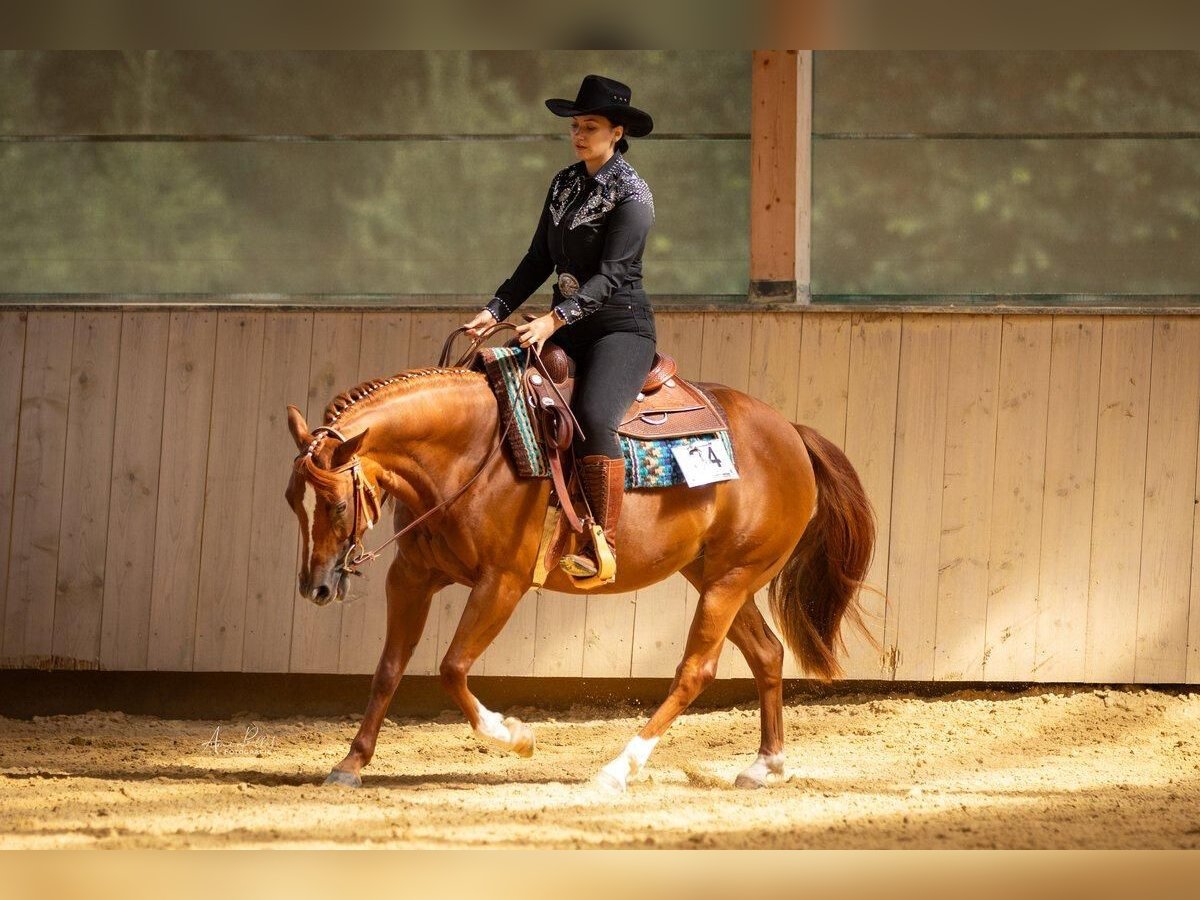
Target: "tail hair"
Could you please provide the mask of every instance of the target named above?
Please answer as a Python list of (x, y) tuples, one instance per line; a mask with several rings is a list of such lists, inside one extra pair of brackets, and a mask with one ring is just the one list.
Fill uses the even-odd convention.
[(810, 454), (818, 491), (816, 510), (787, 562), (769, 585), (770, 609), (789, 647), (806, 671), (826, 682), (843, 674), (837, 653), (845, 648), (840, 628), (845, 617), (873, 642), (877, 643), (864, 624), (858, 596), (872, 559), (876, 537), (875, 513), (855, 469), (841, 449), (809, 426), (794, 425)]

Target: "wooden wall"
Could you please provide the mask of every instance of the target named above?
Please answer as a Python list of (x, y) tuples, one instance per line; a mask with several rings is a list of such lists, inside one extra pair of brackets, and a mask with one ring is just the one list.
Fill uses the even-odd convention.
[[(870, 577), (891, 599), (865, 598), (883, 653), (852, 637), (846, 671), (857, 679), (1200, 683), (1200, 539), (1196, 528), (1200, 391), (1200, 316), (857, 313), (811, 310), (803, 312), (660, 313), (660, 345), (679, 359), (683, 373), (745, 389), (846, 448), (878, 510), (880, 539)], [(0, 313), (0, 665), (141, 670), (368, 672), (384, 636), (380, 565), (345, 605), (318, 609), (295, 596), (296, 524), (281, 496), (294, 450), (284, 422), (284, 403), (299, 403), (314, 421), (331, 395), (361, 379), (431, 362), (458, 314), (426, 311), (45, 311)], [(487, 675), (666, 676), (676, 666), (695, 594), (678, 578), (619, 597), (530, 596), (475, 670)], [(440, 594), (410, 672), (433, 674), (466, 595), (454, 587)], [(728, 647), (719, 669), (725, 677), (749, 674), (736, 651)]]

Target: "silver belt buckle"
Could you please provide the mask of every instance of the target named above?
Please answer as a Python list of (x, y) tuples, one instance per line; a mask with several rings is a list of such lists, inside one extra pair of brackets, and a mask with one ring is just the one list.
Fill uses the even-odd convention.
[(566, 298), (571, 298), (580, 290), (580, 284), (577, 278), (573, 275), (564, 271), (559, 276), (557, 284), (560, 294)]

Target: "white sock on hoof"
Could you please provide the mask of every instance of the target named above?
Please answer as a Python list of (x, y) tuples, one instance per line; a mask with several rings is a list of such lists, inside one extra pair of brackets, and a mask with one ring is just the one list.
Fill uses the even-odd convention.
[(647, 740), (635, 735), (626, 746), (621, 754), (603, 768), (600, 773), (603, 780), (624, 790), (629, 777), (638, 774), (645, 766), (649, 756), (659, 740), (658, 736)]
[(503, 715), (489, 710), (476, 700), (479, 723), (474, 732), (483, 742), (504, 750), (512, 750), (514, 741), (509, 729), (504, 723)]
[(738, 780), (747, 779), (759, 784), (766, 784), (770, 775), (782, 776), (784, 772), (784, 753), (770, 755), (760, 753), (752, 764), (738, 776)]

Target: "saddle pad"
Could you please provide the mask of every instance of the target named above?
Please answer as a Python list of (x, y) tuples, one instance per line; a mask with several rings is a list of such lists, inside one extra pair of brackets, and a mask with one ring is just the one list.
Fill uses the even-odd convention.
[[(549, 477), (549, 468), (525, 404), (521, 381), (525, 350), (511, 347), (486, 348), (481, 354), (485, 374), (499, 403), (502, 417), (511, 423), (508, 429), (508, 446), (519, 474), (526, 477)], [(672, 447), (687, 446), (705, 440), (717, 439), (722, 441), (733, 460), (733, 448), (727, 430), (710, 434), (668, 439), (646, 440), (624, 436), (619, 438), (625, 460), (625, 490), (668, 487), (687, 483), (674, 458)]]
[(549, 464), (537, 439), (536, 432), (525, 403), (521, 377), (524, 367), (525, 350), (513, 347), (485, 348), (480, 354), (485, 375), (498, 401), (503, 427), (507, 427), (509, 447), (519, 474), (526, 477), (549, 477)]

